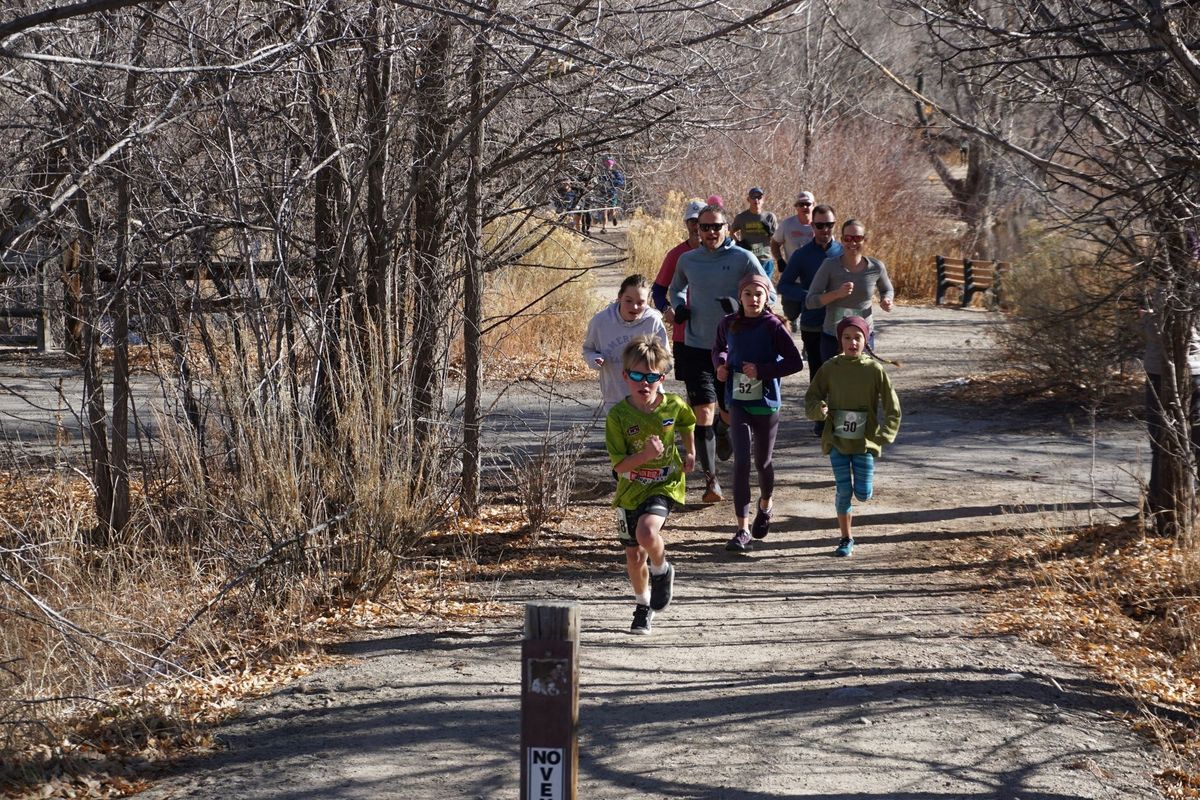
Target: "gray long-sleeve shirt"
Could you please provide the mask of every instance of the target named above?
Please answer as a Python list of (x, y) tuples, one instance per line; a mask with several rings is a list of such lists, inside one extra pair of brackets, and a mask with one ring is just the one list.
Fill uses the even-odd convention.
[(849, 296), (835, 300), (824, 306), (826, 310), (823, 332), (836, 337), (836, 326), (842, 318), (856, 315), (865, 318), (873, 329), (872, 310), (873, 291), (878, 288), (880, 299), (894, 300), (894, 289), (888, 277), (885, 264), (877, 259), (867, 257), (867, 269), (855, 273), (846, 269), (840, 258), (828, 258), (820, 266), (809, 288), (806, 304), (809, 308), (821, 308), (820, 296), (836, 288), (848, 281), (853, 282), (854, 288)]
[[(684, 344), (691, 347), (711, 349), (715, 341), (717, 328), (726, 313), (719, 301), (723, 296), (737, 300), (739, 283), (744, 277), (754, 274), (767, 275), (753, 253), (736, 245), (732, 238), (728, 238), (715, 250), (711, 251), (702, 246), (682, 254), (679, 258), (668, 292), (668, 297), (672, 308), (685, 303), (692, 314), (686, 323)], [(773, 289), (769, 300), (774, 302), (776, 298)]]

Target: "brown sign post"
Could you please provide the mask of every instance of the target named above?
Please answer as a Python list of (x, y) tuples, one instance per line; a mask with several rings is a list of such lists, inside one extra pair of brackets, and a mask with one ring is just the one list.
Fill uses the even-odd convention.
[(549, 605), (527, 604), (525, 610), (525, 628), (522, 646), (521, 695), (521, 800), (576, 800), (578, 755), (577, 749), (579, 609), (578, 605)]

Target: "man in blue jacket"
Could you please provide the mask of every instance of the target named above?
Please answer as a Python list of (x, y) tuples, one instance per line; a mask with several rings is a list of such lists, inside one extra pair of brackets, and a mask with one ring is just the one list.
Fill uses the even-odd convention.
[(718, 404), (724, 402), (724, 384), (717, 381), (712, 356), (718, 325), (727, 312), (722, 300), (736, 301), (740, 280), (749, 275), (766, 273), (753, 253), (740, 247), (730, 236), (725, 210), (719, 206), (708, 205), (699, 214), (700, 247), (681, 254), (667, 294), (677, 323), (685, 324), (684, 341), (677, 351), (677, 376), (685, 383), (689, 402), (696, 414), (696, 448), (698, 460), (705, 473), (706, 490), (702, 500), (707, 503), (718, 502), (723, 499), (716, 471), (716, 424), (718, 420)]
[[(812, 213), (813, 240), (807, 244), (793, 252), (780, 278), (777, 291), (786, 300), (796, 303), (804, 309), (799, 318), (800, 333), (811, 380), (822, 363), (820, 343), (825, 314), (825, 308), (807, 309), (804, 305), (812, 280), (825, 259), (841, 257), (843, 250), (842, 245), (834, 239), (836, 215), (832, 206), (822, 204), (815, 207)], [(820, 435), (822, 423), (814, 423), (814, 434)]]

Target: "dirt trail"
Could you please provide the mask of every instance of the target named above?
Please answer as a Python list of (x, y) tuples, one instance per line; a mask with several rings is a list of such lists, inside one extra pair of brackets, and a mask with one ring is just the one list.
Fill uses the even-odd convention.
[[(1014, 638), (976, 633), (983, 609), (978, 576), (944, 559), (947, 548), (1003, 527), (1130, 511), (1145, 450), (1137, 425), (1108, 423), (1096, 432), (1075, 429), (1062, 414), (1042, 417), (1011, 408), (963, 408), (939, 389), (979, 368), (995, 318), (985, 313), (902, 306), (880, 321), (880, 350), (905, 365), (892, 371), (906, 413), (898, 444), (879, 463), (877, 499), (857, 510), (857, 549), (851, 559), (835, 559), (831, 475), (798, 408), (806, 377), (787, 386), (777, 461), (776, 525), (750, 557), (731, 557), (722, 550), (733, 520), (729, 503), (678, 512), (668, 522), (668, 550), (677, 567), (676, 600), (656, 620), (649, 638), (626, 633), (632, 609), (618, 549), (568, 575), (517, 578), (497, 584), (497, 595), (512, 602), (578, 601), (583, 609), (579, 797), (761, 800), (788, 798), (923, 800), (954, 798), (1045, 800), (1158, 797), (1150, 777), (1161, 768), (1160, 756), (1119, 722), (1132, 704), (1092, 676)], [(228, 750), (190, 764), (143, 796), (150, 798), (512, 798), (518, 793), (519, 619), (454, 628), (403, 631), (346, 646), (358, 663), (321, 673), (254, 704), (221, 734)], [(580, 384), (556, 399), (511, 397), (511, 413), (537, 419), (548, 413), (562, 427), (587, 420), (594, 387)], [(601, 482), (606, 465), (593, 448), (583, 468)], [(518, 441), (521, 431), (497, 426), (492, 441)], [(607, 497), (585, 502), (602, 515)]]

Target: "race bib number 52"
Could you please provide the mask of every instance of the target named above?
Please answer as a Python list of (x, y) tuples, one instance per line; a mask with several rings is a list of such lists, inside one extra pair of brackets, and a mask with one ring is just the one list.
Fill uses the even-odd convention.
[(752, 379), (740, 372), (735, 372), (733, 378), (732, 398), (736, 400), (747, 401), (761, 400), (763, 397), (763, 381), (760, 379)]

